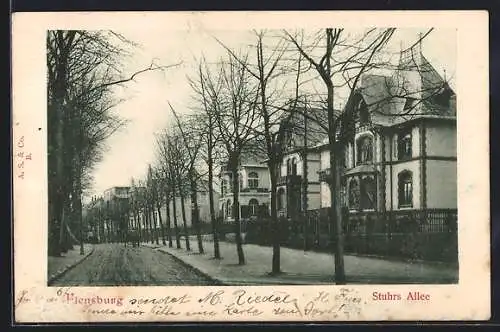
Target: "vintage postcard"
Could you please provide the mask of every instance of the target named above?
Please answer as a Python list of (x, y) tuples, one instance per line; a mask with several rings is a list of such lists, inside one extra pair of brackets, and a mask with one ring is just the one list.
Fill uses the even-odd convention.
[(278, 12), (130, 12), (14, 13), (12, 24), (14, 249), (13, 304), (16, 323), (95, 322), (291, 321), (482, 320), (490, 318), (490, 258), (488, 100), (488, 15), (486, 11)]

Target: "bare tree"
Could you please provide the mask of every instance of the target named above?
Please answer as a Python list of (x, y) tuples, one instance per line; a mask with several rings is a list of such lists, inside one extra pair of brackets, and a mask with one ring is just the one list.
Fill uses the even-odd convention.
[(175, 181), (173, 169), (173, 166), (170, 159), (170, 133), (166, 130), (156, 137), (157, 161), (159, 170), (161, 170), (162, 184), (165, 199), (166, 211), (166, 218), (169, 242), (169, 246), (172, 247), (171, 220), (170, 202), (172, 202), (172, 207), (173, 213), (172, 218), (174, 222), (174, 229), (177, 248), (180, 248), (180, 237), (177, 220), (175, 193)]
[(178, 217), (177, 213), (178, 209), (177, 202), (177, 198), (180, 197), (180, 202), (181, 216), (183, 220), (183, 230), (185, 237), (186, 249), (190, 251), (190, 245), (184, 204), (185, 200), (186, 186), (185, 187), (186, 177), (186, 160), (185, 156), (187, 153), (184, 148), (180, 134), (174, 129), (165, 130), (157, 139), (157, 144), (161, 165), (168, 183), (168, 189), (172, 203), (172, 213), (174, 224), (174, 228), (176, 239), (176, 244), (177, 248), (181, 248), (180, 239), (180, 234), (178, 224)]
[[(100, 89), (94, 87), (100, 83), (94, 72), (94, 67), (80, 69), (82, 77), (68, 87), (68, 110), (67, 114), (68, 120), (66, 139), (74, 143), (67, 146), (66, 157), (68, 163), (67, 174), (67, 181), (71, 195), (72, 219), (74, 223), (80, 230), (80, 239), (84, 239), (84, 230), (82, 216), (82, 192), (89, 185), (84, 182), (92, 170), (95, 164), (101, 160), (103, 144), (107, 138), (122, 126), (125, 122), (109, 112), (117, 103), (113, 101), (111, 93), (104, 88)], [(83, 254), (83, 241), (80, 241), (80, 253)]]
[(157, 168), (157, 173), (156, 175), (159, 181), (159, 185), (158, 190), (159, 193), (158, 198), (159, 210), (161, 207), (161, 197), (164, 197), (166, 226), (168, 242), (169, 242), (169, 247), (173, 247), (171, 227), (171, 222), (170, 203), (174, 198), (172, 196), (172, 192), (173, 188), (172, 181), (170, 178), (170, 170), (169, 165), (166, 161), (164, 145), (163, 147), (162, 143), (162, 137), (157, 138), (156, 144), (159, 151), (159, 155), (157, 161), (159, 165)]
[[(132, 45), (115, 33), (106, 31), (58, 31), (48, 31), (46, 40), (47, 52), (48, 86), (48, 145), (49, 177), (49, 255), (58, 255), (63, 251), (67, 250), (69, 245), (67, 229), (71, 219), (79, 219), (81, 243), (83, 239), (83, 226), (81, 220), (81, 198), (83, 174), (88, 174), (89, 162), (93, 158), (85, 159), (89, 151), (94, 151), (109, 131), (109, 125), (114, 122), (107, 121), (103, 128), (99, 117), (92, 118), (94, 127), (102, 130), (97, 136), (85, 131), (84, 122), (88, 112), (98, 111), (103, 114), (112, 107), (105, 95), (114, 86), (131, 81), (139, 74), (148, 71), (165, 69), (166, 67), (152, 65), (124, 78), (119, 64), (121, 59), (126, 53), (126, 49), (118, 44)], [(72, 218), (70, 218), (70, 208), (74, 209)], [(86, 155), (81, 154), (86, 150)], [(95, 98), (100, 94), (101, 98)]]
[(150, 226), (152, 230), (152, 242), (154, 241), (158, 246), (159, 242), (159, 237), (157, 219), (155, 211), (157, 199), (157, 182), (154, 174), (151, 165), (148, 165), (147, 182), (147, 198), (146, 202), (148, 209), (148, 214), (150, 222)]
[(169, 104), (170, 108), (175, 118), (184, 148), (183, 150), (187, 152), (186, 164), (188, 181), (189, 180), (191, 204), (191, 221), (196, 230), (199, 253), (204, 253), (203, 244), (201, 234), (199, 215), (198, 196), (197, 182), (199, 177), (196, 166), (202, 141), (196, 136), (196, 132), (192, 130), (187, 131), (183, 129), (184, 127), (193, 129), (195, 123), (188, 123), (189, 118), (184, 118), (181, 122), (181, 120), (170, 103)]
[(236, 61), (233, 56), (229, 56), (229, 61), (220, 63), (220, 73), (223, 85), (222, 92), (215, 97), (219, 100), (213, 104), (217, 107), (215, 110), (214, 115), (220, 136), (220, 140), (225, 148), (225, 153), (227, 162), (226, 166), (232, 176), (232, 181), (233, 202), (232, 207), (235, 226), (235, 234), (238, 257), (238, 263), (241, 265), (245, 264), (245, 259), (242, 244), (240, 218), (239, 197), (239, 174), (238, 169), (240, 165), (241, 155), (243, 151), (255, 137), (253, 129), (258, 117), (256, 110), (257, 102), (256, 86), (251, 83), (249, 75), (247, 71), (241, 62), (246, 63), (247, 57), (238, 57), (242, 61)]
[[(312, 68), (318, 73), (327, 90), (326, 102), (327, 116), (327, 127), (330, 157), (331, 178), (329, 182), (331, 199), (331, 210), (330, 215), (334, 220), (335, 246), (335, 277), (337, 284), (345, 284), (345, 274), (343, 254), (342, 213), (340, 203), (341, 169), (341, 157), (345, 153), (342, 144), (337, 144), (337, 134), (340, 129), (342, 118), (335, 112), (334, 102), (336, 83), (334, 75), (341, 75), (355, 87), (361, 75), (371, 68), (374, 56), (387, 44), (395, 29), (386, 29), (380, 32), (375, 29), (371, 29), (365, 32), (359, 40), (348, 40), (349, 37), (343, 38), (344, 29), (328, 28), (321, 32), (314, 45), (308, 48), (303, 44), (299, 34), (293, 34), (285, 30), (285, 34), (289, 40), (309, 63)], [(314, 59), (312, 49), (322, 49), (319, 60)], [(352, 52), (342, 58), (341, 51)], [(322, 43), (321, 47), (317, 45)]]
[(180, 135), (177, 135), (170, 141), (171, 145), (172, 161), (175, 180), (180, 200), (181, 215), (183, 223), (183, 229), (185, 241), (186, 249), (187, 251), (191, 251), (189, 235), (189, 230), (187, 224), (187, 218), (185, 208), (185, 199), (187, 190), (186, 181), (186, 172), (188, 168), (186, 165), (186, 154), (185, 147), (182, 142)]
[[(281, 273), (280, 262), (280, 226), (277, 214), (277, 189), (279, 173), (278, 169), (283, 155), (283, 148), (280, 141), (279, 126), (284, 117), (285, 108), (289, 106), (292, 111), (296, 108), (299, 101), (299, 78), (302, 71), (302, 57), (300, 53), (295, 61), (295, 69), (288, 68), (288, 61), (285, 57), (287, 50), (287, 42), (279, 36), (269, 52), (265, 40), (270, 34), (265, 31), (254, 31), (256, 41), (254, 45), (255, 51), (255, 64), (251, 64), (245, 57), (238, 57), (236, 53), (222, 43), (218, 41), (228, 52), (247, 72), (256, 82), (258, 86), (256, 93), (258, 103), (257, 112), (260, 118), (259, 124), (254, 127), (254, 131), (257, 136), (262, 138), (270, 176), (271, 210), (271, 218), (273, 226), (273, 242), (272, 275)], [(293, 95), (285, 95), (283, 93), (287, 78), (295, 71)], [(274, 38), (273, 43), (276, 39), (275, 35), (269, 38)]]
[(166, 246), (166, 237), (165, 228), (161, 211), (162, 201), (163, 197), (166, 193), (164, 189), (165, 185), (165, 180), (162, 176), (160, 168), (153, 168), (152, 171), (153, 200), (153, 204), (156, 208), (157, 216), (161, 234), (162, 244)]
[(192, 130), (196, 132), (201, 138), (204, 145), (200, 147), (200, 156), (204, 161), (208, 169), (208, 183), (210, 220), (212, 227), (212, 232), (214, 248), (214, 259), (221, 259), (217, 218), (215, 214), (214, 185), (214, 169), (219, 138), (215, 116), (215, 112), (217, 108), (218, 97), (221, 91), (222, 86), (221, 77), (215, 82), (212, 74), (206, 63), (205, 59), (201, 60), (198, 65), (197, 79), (188, 78), (189, 81), (195, 95), (194, 99), (201, 109), (201, 114), (193, 115), (194, 120)]
[(140, 212), (139, 208), (140, 192), (140, 187), (137, 186), (134, 178), (132, 178), (130, 185), (130, 197), (129, 195), (131, 214), (132, 212), (133, 223), (132, 227), (133, 231), (131, 238), (131, 240), (135, 246), (139, 247), (142, 240), (142, 229), (139, 217)]
[(147, 183), (147, 179), (139, 179), (135, 187), (134, 194), (134, 200), (136, 204), (136, 209), (140, 241), (141, 242), (148, 242), (152, 241), (152, 236), (150, 220), (150, 212), (148, 204), (149, 200), (150, 200), (148, 190)]

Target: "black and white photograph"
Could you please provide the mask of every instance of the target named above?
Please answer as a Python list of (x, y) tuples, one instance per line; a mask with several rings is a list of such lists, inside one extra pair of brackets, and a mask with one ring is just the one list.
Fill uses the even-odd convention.
[[(51, 284), (74, 286), (187, 285), (344, 284), (457, 283), (458, 277), (457, 216), (457, 150), (455, 73), (456, 55), (456, 30), (428, 29), (367, 28), (218, 31), (112, 31), (56, 30), (47, 32), (48, 154), (48, 270)], [(74, 263), (75, 267), (61, 274), (60, 267)]]
[(490, 315), (489, 270), (489, 183), (487, 15), (481, 12), (234, 12), (20, 13), (13, 22), (13, 108), (15, 311), (18, 322), (279, 321), (340, 321), (460, 319), (479, 320)]

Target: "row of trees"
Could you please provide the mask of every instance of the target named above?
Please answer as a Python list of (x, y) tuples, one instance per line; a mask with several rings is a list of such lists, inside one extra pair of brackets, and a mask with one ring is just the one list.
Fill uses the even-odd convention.
[[(48, 226), (49, 231), (48, 242), (48, 254), (56, 257), (71, 248), (75, 242), (82, 242), (84, 230), (82, 226), (82, 192), (89, 187), (92, 180), (91, 174), (94, 166), (102, 159), (106, 139), (123, 125), (124, 121), (112, 111), (121, 102), (115, 96), (114, 87), (132, 80), (139, 74), (148, 71), (167, 68), (153, 65), (133, 73), (127, 77), (123, 74), (122, 62), (135, 45), (120, 35), (109, 31), (56, 30), (47, 32), (46, 41), (47, 56), (48, 138)], [(72, 230), (79, 230), (79, 236), (73, 236)], [(81, 243), (81, 252), (83, 255), (83, 243)]]
[[(233, 210), (235, 238), (239, 264), (246, 264), (240, 229), (238, 168), (243, 154), (252, 151), (265, 156), (270, 175), (271, 213), (274, 240), (273, 245), (272, 274), (280, 273), (280, 249), (276, 191), (279, 173), (278, 169), (284, 153), (285, 135), (282, 124), (291, 116), (298, 113), (321, 128), (328, 137), (331, 175), (328, 180), (331, 196), (330, 220), (335, 233), (335, 276), (338, 284), (345, 283), (343, 256), (342, 214), (340, 204), (340, 183), (345, 143), (352, 133), (353, 114), (335, 111), (337, 90), (347, 90), (347, 95), (359, 88), (362, 75), (381, 67), (394, 69), (384, 49), (393, 35), (395, 29), (370, 29), (353, 32), (328, 28), (308, 36), (302, 31), (254, 31), (255, 42), (244, 51), (232, 49), (217, 39), (227, 55), (212, 64), (200, 57), (195, 73), (188, 77), (193, 93), (191, 112), (178, 112), (170, 103), (167, 111), (172, 114), (172, 124), (157, 136), (157, 160), (149, 170), (147, 178), (142, 181), (132, 180), (131, 212), (135, 219), (141, 211), (157, 211), (158, 220), (146, 221), (150, 229), (161, 229), (161, 235), (154, 236), (156, 243), (161, 238), (164, 244), (181, 247), (181, 236), (183, 232), (186, 249), (191, 251), (184, 200), (191, 200), (191, 221), (196, 233), (199, 253), (204, 253), (200, 224), (197, 192), (201, 186), (208, 192), (215, 258), (222, 258), (218, 241), (218, 228), (214, 197), (215, 173), (221, 165), (232, 173)], [(305, 106), (315, 105), (325, 111), (326, 121), (310, 116)], [(401, 89), (392, 89), (393, 97), (404, 98), (409, 93)], [(177, 220), (176, 196), (180, 198), (182, 221)], [(161, 214), (161, 205), (167, 206), (165, 221)], [(433, 86), (436, 91), (441, 87)]]
[[(176, 123), (161, 135), (157, 142), (159, 154), (156, 167), (159, 180), (163, 185), (163, 199), (167, 202), (177, 195), (183, 199), (183, 188), (188, 185), (187, 192), (191, 193), (193, 225), (198, 225), (196, 193), (197, 185), (206, 174), (210, 199), (215, 258), (221, 258), (217, 238), (217, 219), (213, 210), (214, 170), (221, 164), (232, 173), (233, 212), (238, 263), (245, 264), (239, 220), (239, 183), (238, 170), (243, 152), (254, 151), (265, 156), (270, 173), (271, 217), (274, 238), (273, 245), (272, 273), (280, 273), (280, 251), (277, 209), (278, 168), (283, 156), (284, 132), (279, 130), (281, 123), (293, 113), (300, 112), (307, 118), (307, 112), (303, 112), (305, 101), (318, 104), (327, 114), (327, 122), (318, 123), (328, 136), (330, 145), (330, 166), (333, 171), (330, 183), (332, 208), (331, 219), (336, 233), (335, 272), (337, 283), (344, 283), (342, 240), (342, 215), (339, 204), (340, 166), (336, 164), (343, 152), (343, 145), (338, 135), (349, 117), (334, 111), (336, 88), (346, 87), (351, 90), (355, 89), (362, 74), (381, 65), (381, 52), (394, 33), (394, 29), (371, 29), (355, 35), (340, 29), (325, 29), (312, 36), (307, 36), (301, 31), (294, 32), (283, 31), (279, 33), (262, 31), (255, 31), (255, 41), (246, 52), (234, 50), (217, 40), (228, 54), (216, 63), (209, 63), (202, 57), (199, 61), (196, 74), (188, 78), (193, 91), (192, 112), (179, 116), (170, 104), (170, 110)], [(307, 88), (307, 83), (319, 79), (323, 83), (322, 90)], [(203, 246), (197, 231), (199, 252), (203, 252)], [(189, 240), (186, 236), (186, 249), (190, 249)], [(311, 116), (310, 121), (318, 121)]]

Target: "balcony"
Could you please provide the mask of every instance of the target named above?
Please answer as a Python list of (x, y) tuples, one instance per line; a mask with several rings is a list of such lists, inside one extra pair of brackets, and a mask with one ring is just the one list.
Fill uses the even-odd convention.
[(318, 172), (319, 177), (319, 181), (322, 182), (329, 182), (330, 178), (331, 180), (331, 175), (330, 168), (328, 168)]
[(293, 185), (300, 184), (302, 179), (301, 176), (297, 175), (288, 175), (286, 176), (281, 176), (278, 181), (278, 185), (280, 186), (285, 185)]
[(356, 125), (356, 133), (361, 133), (371, 131), (371, 129), (372, 129), (370, 124), (357, 122)]
[(245, 187), (247, 188), (243, 188), (239, 191), (242, 193), (253, 193), (251, 192), (258, 193), (265, 193), (269, 192), (269, 188), (251, 188)]

